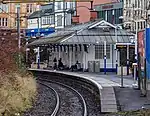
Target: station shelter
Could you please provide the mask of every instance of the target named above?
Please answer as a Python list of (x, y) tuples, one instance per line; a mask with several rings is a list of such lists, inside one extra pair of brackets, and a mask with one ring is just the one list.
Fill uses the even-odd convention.
[(131, 42), (131, 40), (135, 35), (122, 29), (118, 28), (116, 26), (109, 23), (104, 20), (98, 20), (82, 24), (74, 25), (73, 25), (69, 27), (65, 27), (64, 29), (56, 31), (56, 32), (49, 35), (41, 39), (36, 40), (28, 44), (28, 47), (32, 46), (37, 47), (47, 47), (47, 57), (46, 55), (48, 62), (48, 67), (52, 67), (53, 65), (53, 60), (56, 56), (57, 59), (62, 58), (62, 62), (66, 67), (70, 67), (76, 63), (77, 60), (81, 64), (81, 68), (90, 72), (117, 72), (121, 64), (125, 67), (126, 72), (128, 72), (129, 68), (127, 68), (129, 65), (129, 61), (133, 61), (134, 51), (134, 43)]

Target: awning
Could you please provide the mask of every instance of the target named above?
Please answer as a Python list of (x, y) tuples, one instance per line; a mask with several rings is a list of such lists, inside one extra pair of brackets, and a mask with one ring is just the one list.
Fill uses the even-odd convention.
[[(28, 45), (28, 46), (37, 45), (55, 44), (104, 44), (104, 41), (108, 42), (107, 43), (107, 44), (124, 43), (131, 43), (131, 38), (133, 38), (134, 34), (126, 31), (122, 29), (117, 29), (112, 26), (112, 24), (107, 23), (104, 21), (103, 20), (102, 24), (97, 22), (82, 24), (84, 25), (79, 25), (75, 26), (67, 27), (64, 29), (58, 31), (47, 36), (43, 39), (36, 40)], [(106, 26), (107, 24), (107, 28), (105, 29), (102, 27)], [(100, 24), (102, 25), (96, 25), (96, 23)], [(95, 27), (93, 26), (92, 25), (95, 25)], [(90, 28), (91, 26), (93, 27), (91, 28)], [(117, 37), (117, 42), (116, 40)]]
[(42, 38), (34, 41), (30, 43), (27, 45), (28, 47), (31, 46), (38, 46), (42, 45), (55, 44), (59, 44), (62, 39), (63, 38), (65, 37), (56, 37), (54, 38), (46, 39)]

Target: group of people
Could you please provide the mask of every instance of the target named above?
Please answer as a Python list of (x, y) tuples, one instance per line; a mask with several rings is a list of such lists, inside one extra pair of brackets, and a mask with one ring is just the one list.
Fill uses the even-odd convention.
[[(63, 70), (65, 68), (63, 62), (62, 64), (62, 59), (61, 57), (58, 61), (58, 65), (57, 66), (57, 61), (56, 56), (53, 61), (54, 63), (54, 67), (53, 65), (54, 70), (59, 69), (59, 70)], [(78, 70), (80, 66), (81, 69), (80, 64), (77, 60), (75, 64), (76, 65), (72, 65), (71, 68), (72, 71), (77, 70)]]
[(53, 67), (56, 71), (56, 69), (63, 70), (64, 68), (64, 66), (62, 62), (62, 58), (61, 57), (58, 61), (58, 67), (57, 65), (57, 61), (56, 56), (53, 61), (54, 63), (54, 67)]

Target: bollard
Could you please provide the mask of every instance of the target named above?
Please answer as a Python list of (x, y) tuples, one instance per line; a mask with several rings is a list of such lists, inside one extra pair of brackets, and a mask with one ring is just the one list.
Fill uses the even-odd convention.
[(123, 88), (123, 65), (121, 65), (121, 88)]
[(136, 77), (137, 75), (136, 74), (136, 69), (137, 71), (136, 66), (135, 64), (134, 66), (134, 84), (136, 84)]
[(138, 84), (136, 83), (137, 71), (137, 63), (133, 63), (133, 65), (134, 71), (133, 69), (134, 75), (133, 73), (134, 79), (134, 83), (132, 84), (133, 88), (137, 89), (138, 88)]

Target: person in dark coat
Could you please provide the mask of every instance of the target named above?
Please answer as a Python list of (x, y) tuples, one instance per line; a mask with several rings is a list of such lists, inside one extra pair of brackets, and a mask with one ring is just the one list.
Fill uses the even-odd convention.
[(58, 67), (59, 69), (63, 69), (64, 67), (63, 62), (62, 64), (62, 60), (61, 57), (58, 61)]
[(56, 56), (53, 61), (54, 63), (54, 69), (57, 69), (57, 61)]

